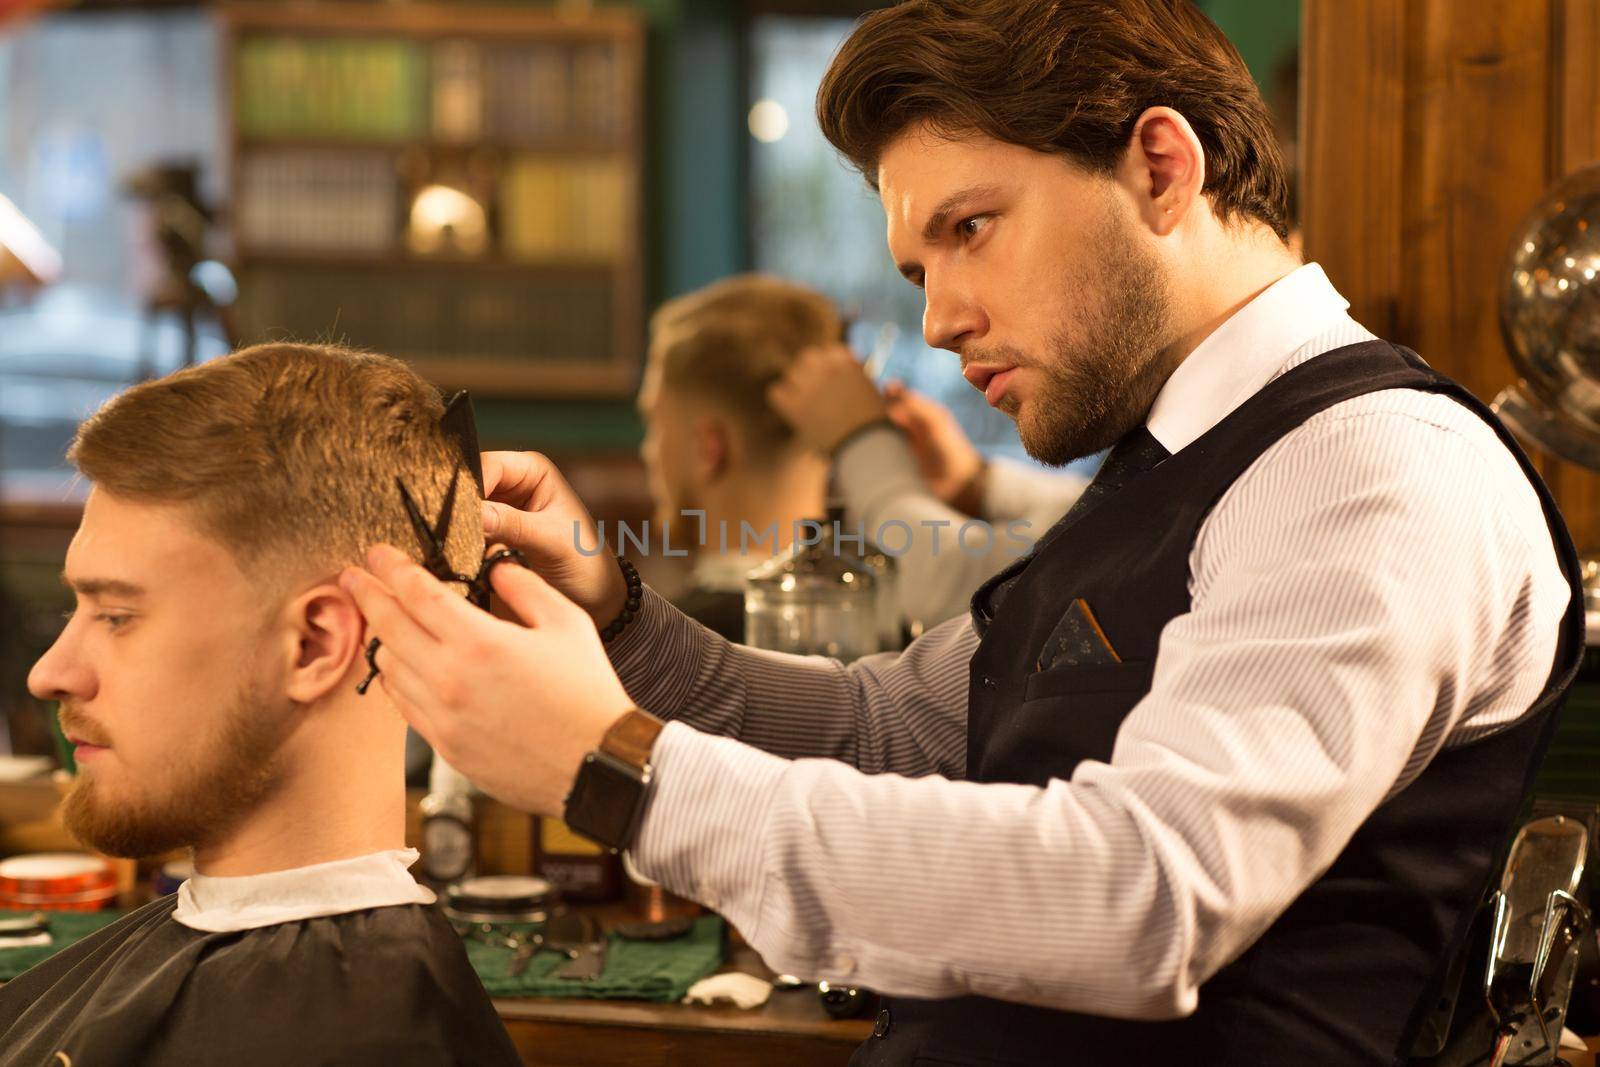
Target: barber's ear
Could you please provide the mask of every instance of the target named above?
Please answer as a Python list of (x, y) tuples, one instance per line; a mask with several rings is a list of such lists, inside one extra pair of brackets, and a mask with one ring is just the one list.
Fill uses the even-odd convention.
[(310, 703), (320, 699), (344, 682), (353, 664), (362, 655), (365, 621), (353, 599), (334, 583), (311, 588), (293, 600), (286, 608), (286, 620), (295, 643), (287, 675), (286, 696), (299, 703)]
[(1200, 204), (1205, 181), (1206, 163), (1203, 146), (1187, 120), (1171, 107), (1152, 107), (1144, 111), (1137, 119), (1125, 153), (1116, 173), (1117, 181), (1133, 195), (1139, 216), (1155, 235), (1165, 236), (1172, 232), (1188, 213)]
[(717, 416), (706, 416), (696, 423), (693, 436), (695, 473), (700, 484), (709, 484), (720, 480), (729, 470), (732, 447), (731, 428), (726, 420)]

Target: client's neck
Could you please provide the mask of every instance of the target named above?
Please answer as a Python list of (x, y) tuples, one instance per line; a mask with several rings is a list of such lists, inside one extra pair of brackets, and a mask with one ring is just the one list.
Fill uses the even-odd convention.
[(279, 781), (224, 838), (195, 847), (196, 872), (208, 876), (241, 876), (291, 869), (405, 847), (404, 723), (376, 683), (365, 697), (343, 692), (325, 704), (305, 709), (300, 723), (280, 750)]

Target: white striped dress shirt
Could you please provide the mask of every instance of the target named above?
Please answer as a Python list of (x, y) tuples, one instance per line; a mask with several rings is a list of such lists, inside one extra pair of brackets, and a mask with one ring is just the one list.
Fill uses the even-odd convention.
[[(971, 994), (1119, 1017), (1161, 1019), (1193, 1012), (1201, 983), (1250, 945), (1332, 862), (1373, 809), (1422, 771), (1434, 752), (1515, 722), (1538, 696), (1551, 669), (1567, 591), (1535, 492), (1489, 427), (1450, 398), (1396, 389), (1361, 396), (1327, 409), (1277, 441), (1230, 487), (1201, 526), (1190, 556), (1191, 610), (1163, 628), (1150, 690), (1123, 722), (1109, 763), (1089, 761), (1044, 787), (964, 782), (968, 661), (978, 642), (967, 617), (943, 623), (906, 650), (852, 664), (745, 649), (720, 640), (648, 593), (639, 618), (615, 643), (611, 656), (634, 700), (671, 721), (654, 747), (655, 786), (632, 858), (642, 873), (723, 913), (777, 970), (921, 998)], [(1179, 452), (1278, 374), (1324, 352), (1369, 338), (1317, 266), (1302, 267), (1270, 287), (1207, 338), (1165, 383), (1147, 425), (1170, 451)]]

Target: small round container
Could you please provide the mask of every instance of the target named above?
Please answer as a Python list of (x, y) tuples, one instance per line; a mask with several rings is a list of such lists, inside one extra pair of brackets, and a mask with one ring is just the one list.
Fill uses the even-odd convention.
[(447, 918), (459, 923), (502, 925), (507, 924), (533, 924), (545, 922), (556, 902), (554, 887), (546, 879), (529, 876), (484, 876), (465, 880), (447, 889), (444, 911)]
[(116, 876), (109, 863), (93, 855), (73, 853), (51, 853), (13, 857), (0, 862), (0, 909), (22, 909), (48, 911), (96, 911), (114, 906), (117, 895)]

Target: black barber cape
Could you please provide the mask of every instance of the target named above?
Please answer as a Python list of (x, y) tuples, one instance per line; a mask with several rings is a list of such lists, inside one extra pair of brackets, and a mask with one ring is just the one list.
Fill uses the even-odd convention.
[(177, 894), (157, 900), (55, 955), (0, 989), (0, 1065), (7, 1067), (112, 1067), (116, 1065), (341, 1065), (507, 1065), (521, 1063), (454, 931), (434, 909), (418, 904), (389, 906), (218, 934), (191, 929), (172, 918)]

